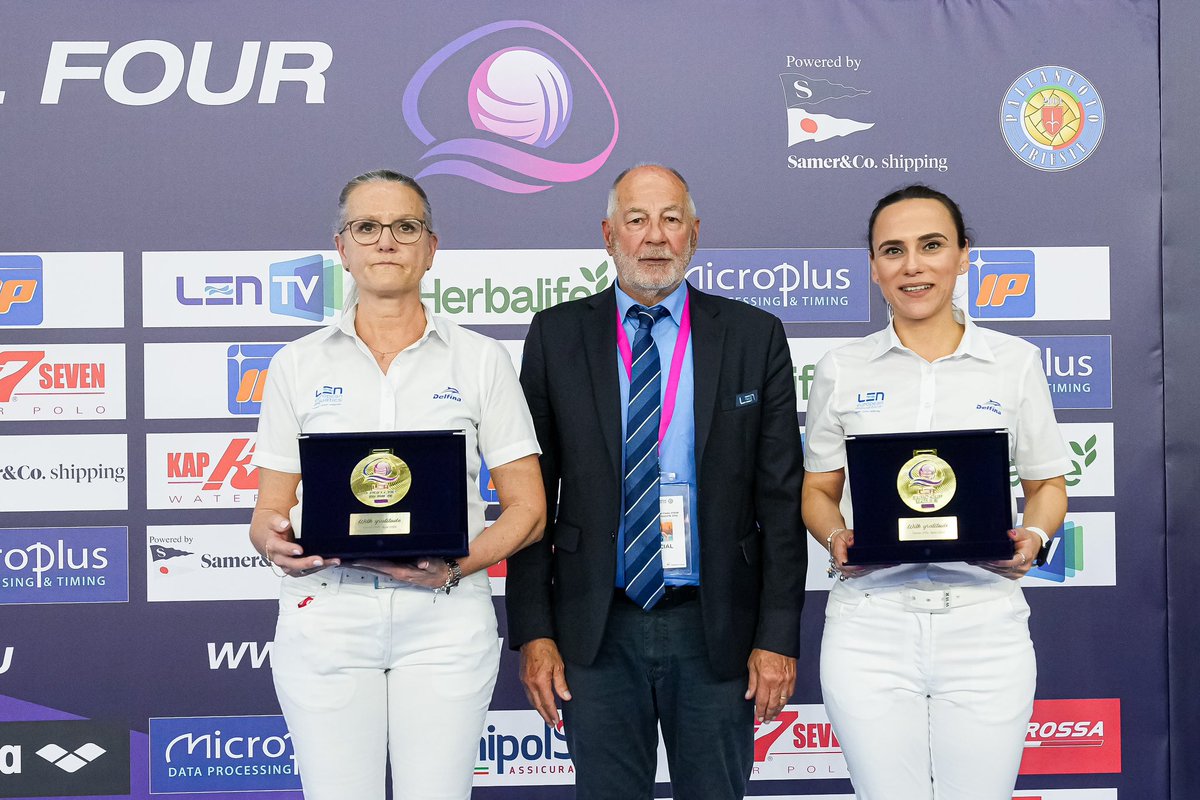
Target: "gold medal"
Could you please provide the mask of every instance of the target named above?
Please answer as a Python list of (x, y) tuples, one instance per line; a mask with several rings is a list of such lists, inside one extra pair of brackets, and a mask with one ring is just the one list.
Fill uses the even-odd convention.
[(916, 511), (928, 513), (938, 511), (947, 505), (954, 496), (956, 488), (956, 479), (952, 467), (943, 459), (939, 458), (934, 450), (914, 451), (914, 457), (905, 463), (899, 472), (897, 480), (897, 490), (900, 497), (905, 504)]
[(386, 507), (399, 502), (409, 491), (412, 481), (411, 472), (407, 464), (388, 449), (371, 450), (369, 455), (357, 463), (350, 478), (351, 491), (360, 502), (371, 507)]

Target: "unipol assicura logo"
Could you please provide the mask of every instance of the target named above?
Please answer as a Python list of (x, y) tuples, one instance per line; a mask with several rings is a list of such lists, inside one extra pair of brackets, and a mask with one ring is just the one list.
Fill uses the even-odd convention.
[(413, 135), (429, 148), (420, 158), (424, 165), (416, 177), (455, 175), (507, 193), (525, 194), (543, 191), (557, 184), (576, 182), (592, 175), (605, 163), (617, 142), (619, 123), (614, 100), (596, 70), (572, 44), (554, 30), (533, 21), (505, 20), (485, 25), (460, 36), (433, 54), (414, 74), (403, 95), (403, 116)]

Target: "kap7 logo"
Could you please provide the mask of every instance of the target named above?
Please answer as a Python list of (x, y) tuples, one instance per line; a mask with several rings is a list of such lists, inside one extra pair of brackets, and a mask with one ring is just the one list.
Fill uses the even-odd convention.
[(343, 306), (342, 268), (331, 254), (299, 254), (291, 252), (173, 252), (143, 254), (143, 316), (146, 327), (209, 326), (315, 325), (331, 319)]
[(256, 415), (260, 413), (262, 397), (266, 386), (267, 373), (272, 357), (284, 345), (278, 344), (243, 344), (229, 346), (227, 358), (228, 394), (228, 409), (231, 414), (240, 415)]
[(1020, 774), (1081, 774), (1121, 772), (1121, 727), (1120, 700), (1115, 698), (1035, 701), (1033, 714), (1028, 726)]
[(194, 434), (150, 434), (147, 438), (147, 508), (244, 508), (253, 506), (257, 499), (258, 481), (257, 471), (250, 462), (254, 451), (253, 435), (249, 434), (222, 433), (198, 433)]
[(21, 420), (124, 418), (125, 409), (124, 346), (117, 344), (104, 345), (66, 345), (16, 346), (0, 351), (0, 419)]
[(43, 263), (41, 257), (34, 255), (0, 255), (0, 326), (14, 326), (39, 325), (43, 320)]
[(1110, 318), (1108, 247), (1040, 247), (1036, 248), (977, 248), (970, 251), (970, 267), (966, 282), (964, 304), (972, 317), (979, 319), (1106, 320)]
[(62, 720), (58, 721), (17, 722), (0, 722), (0, 797), (22, 798), (26, 797), (115, 795), (124, 796), (130, 793), (129, 748), (130, 732), (117, 725), (86, 720)]

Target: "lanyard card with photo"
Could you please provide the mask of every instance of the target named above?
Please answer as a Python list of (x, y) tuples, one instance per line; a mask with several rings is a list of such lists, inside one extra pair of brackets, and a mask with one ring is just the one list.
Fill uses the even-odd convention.
[(664, 474), (664, 482), (660, 482), (660, 521), (662, 538), (661, 553), (664, 571), (668, 573), (674, 571), (689, 572), (693, 561), (693, 541), (691, 523), (689, 483), (685, 482), (667, 481), (667, 477), (674, 479), (674, 474)]

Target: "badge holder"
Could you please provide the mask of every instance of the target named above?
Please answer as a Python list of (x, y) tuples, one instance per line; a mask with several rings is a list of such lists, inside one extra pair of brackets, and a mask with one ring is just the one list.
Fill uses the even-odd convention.
[(660, 522), (662, 539), (661, 552), (664, 572), (667, 576), (675, 573), (689, 573), (694, 562), (691, 512), (690, 505), (690, 488), (688, 483), (675, 480), (675, 473), (663, 473), (660, 480)]

